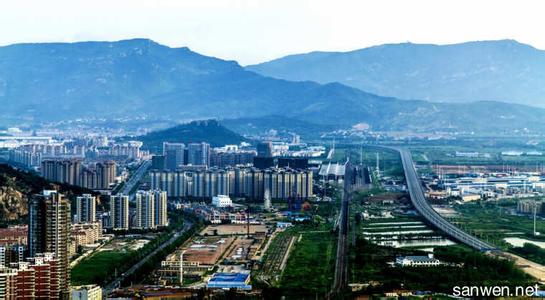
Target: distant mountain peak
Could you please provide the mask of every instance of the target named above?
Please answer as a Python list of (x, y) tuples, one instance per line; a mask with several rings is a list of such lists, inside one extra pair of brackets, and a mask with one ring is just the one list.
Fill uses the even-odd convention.
[(337, 82), (376, 94), (404, 99), (420, 99), (445, 102), (466, 102), (484, 100), (491, 100), (545, 107), (545, 52), (512, 39), (476, 41), (445, 45), (405, 43), (387, 44), (344, 52), (313, 52), (305, 54), (291, 55), (264, 63), (246, 67), (247, 69), (263, 75), (281, 79), (298, 81), (309, 80), (323, 84), (331, 82)]
[[(468, 92), (501, 90), (501, 95), (509, 95), (511, 84), (490, 76), (513, 75), (517, 80), (531, 78), (540, 84), (526, 79), (527, 89), (539, 95), (544, 88), (542, 77), (534, 76), (536, 71), (542, 71), (532, 58), (522, 61), (511, 69), (513, 54), (508, 54), (509, 60), (497, 59), (494, 54), (483, 58), (473, 53), (459, 56), (450, 54), (454, 49), (442, 46), (426, 47), (416, 52), (411, 46), (402, 51), (365, 51), (347, 57), (345, 53), (327, 53), (309, 61), (307, 56), (299, 56), (298, 82), (264, 76), (241, 67), (237, 63), (199, 54), (186, 48), (171, 48), (146, 39), (134, 39), (115, 42), (95, 42), (40, 44), (23, 44), (0, 47), (0, 125), (8, 125), (63, 121), (79, 119), (90, 122), (97, 119), (110, 120), (121, 118), (136, 120), (142, 118), (174, 122), (178, 120), (257, 118), (273, 115), (279, 115), (319, 125), (314, 127), (319, 131), (322, 125), (344, 128), (360, 123), (370, 124), (371, 130), (409, 130), (422, 131), (447, 129), (468, 130), (509, 130), (521, 127), (545, 129), (544, 110), (498, 103), (475, 103), (460, 105), (407, 100), (380, 96), (376, 94), (391, 95), (404, 90), (407, 99), (432, 99), (443, 92), (452, 97), (464, 98)], [(200, 128), (210, 132), (220, 128), (214, 120), (201, 123)], [(291, 62), (280, 61), (277, 66), (281, 72), (292, 68)], [(314, 83), (310, 71), (325, 77), (324, 84)], [(496, 118), (508, 110), (515, 117), (507, 120)], [(415, 97), (406, 91), (427, 92), (421, 97)], [(368, 85), (368, 89), (354, 88), (361, 83)], [(286, 121), (278, 124), (285, 128), (292, 122)], [(492, 114), (500, 108), (502, 112)], [(497, 100), (492, 98), (476, 100)]]

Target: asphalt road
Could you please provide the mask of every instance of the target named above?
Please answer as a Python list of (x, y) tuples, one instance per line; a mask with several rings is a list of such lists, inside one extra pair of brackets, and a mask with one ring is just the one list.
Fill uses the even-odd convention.
[(170, 245), (179, 237), (193, 226), (193, 222), (186, 221), (182, 229), (174, 233), (173, 236), (151, 252), (147, 255), (140, 261), (123, 273), (110, 283), (104, 287), (105, 295), (108, 295), (111, 291), (120, 286), (120, 284), (123, 280), (131, 275), (136, 271), (157, 253), (166, 247)]
[[(125, 195), (129, 195), (136, 184), (138, 184), (142, 178), (146, 173), (146, 172), (151, 165), (151, 160), (145, 160), (145, 161), (141, 163), (137, 170), (134, 173), (128, 180), (121, 191), (118, 193)], [(132, 199), (132, 195), (130, 195), (131, 197)]]

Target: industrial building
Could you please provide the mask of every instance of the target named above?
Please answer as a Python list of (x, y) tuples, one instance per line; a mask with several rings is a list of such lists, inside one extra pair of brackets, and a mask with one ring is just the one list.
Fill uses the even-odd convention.
[(212, 277), (207, 283), (207, 288), (214, 288), (229, 289), (233, 288), (236, 289), (251, 290), (252, 286), (249, 284), (250, 280), (250, 273), (215, 273)]
[(545, 192), (545, 178), (537, 173), (529, 172), (521, 173), (516, 174), (500, 173), (471, 173), (459, 175), (460, 174), (440, 174), (440, 178), (437, 182), (437, 186), (442, 190), (444, 190), (447, 196), (463, 197), (465, 195), (471, 195), (486, 196), (491, 198), (526, 197), (534, 196)]

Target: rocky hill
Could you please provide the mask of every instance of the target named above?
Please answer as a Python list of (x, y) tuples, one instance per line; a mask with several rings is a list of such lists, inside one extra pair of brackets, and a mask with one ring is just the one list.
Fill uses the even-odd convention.
[(148, 149), (156, 153), (160, 153), (162, 150), (162, 146), (163, 142), (176, 142), (180, 143), (205, 142), (209, 143), (213, 147), (222, 146), (228, 144), (239, 144), (247, 139), (221, 125), (217, 120), (200, 120), (178, 125), (170, 128), (151, 132), (143, 136), (134, 138), (144, 143), (144, 148)]
[(46, 189), (57, 190), (69, 197), (73, 197), (85, 193), (92, 193), (91, 191), (78, 187), (65, 184), (60, 184), (52, 183), (35, 174), (25, 171), (16, 169), (6, 164), (0, 164), (0, 224), (24, 222), (28, 214), (28, 200), (32, 195), (37, 194)]

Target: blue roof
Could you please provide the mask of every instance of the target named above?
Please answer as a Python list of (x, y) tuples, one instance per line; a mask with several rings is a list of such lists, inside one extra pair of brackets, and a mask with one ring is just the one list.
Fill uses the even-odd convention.
[(207, 286), (209, 288), (219, 288), (226, 289), (235, 288), (249, 290), (253, 289), (251, 285), (246, 284), (246, 282), (249, 278), (250, 274), (242, 273), (217, 273), (208, 281)]
[(211, 282), (245, 282), (249, 276), (249, 274), (241, 273), (217, 273), (213, 275), (213, 277), (208, 281)]

